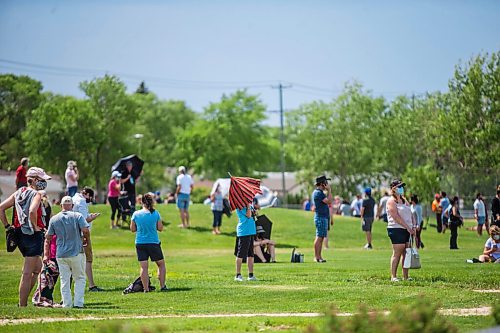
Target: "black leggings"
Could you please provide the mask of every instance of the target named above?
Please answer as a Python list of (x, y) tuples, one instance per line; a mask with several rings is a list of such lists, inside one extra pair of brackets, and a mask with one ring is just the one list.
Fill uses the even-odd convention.
[(458, 249), (457, 239), (458, 237), (458, 225), (455, 223), (451, 222), (450, 221), (449, 226), (451, 232), (450, 239), (450, 249)]
[(108, 197), (108, 200), (110, 204), (112, 212), (111, 215), (111, 220), (113, 220), (115, 219), (115, 215), (117, 211), (119, 208), (118, 197)]

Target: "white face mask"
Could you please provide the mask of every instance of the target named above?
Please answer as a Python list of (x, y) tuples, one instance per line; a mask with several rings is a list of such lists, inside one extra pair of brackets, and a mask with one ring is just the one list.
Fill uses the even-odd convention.
[(498, 241), (500, 239), (500, 235), (495, 235), (491, 237), (496, 241)]

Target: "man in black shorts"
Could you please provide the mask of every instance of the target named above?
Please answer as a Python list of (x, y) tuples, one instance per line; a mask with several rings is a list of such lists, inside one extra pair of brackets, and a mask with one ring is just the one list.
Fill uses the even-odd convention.
[(366, 236), (367, 243), (364, 247), (364, 249), (371, 250), (372, 248), (372, 226), (374, 219), (374, 213), (375, 201), (371, 195), (371, 188), (367, 187), (364, 192), (366, 197), (363, 201), (361, 210), (360, 214), (361, 216), (362, 230), (365, 232)]

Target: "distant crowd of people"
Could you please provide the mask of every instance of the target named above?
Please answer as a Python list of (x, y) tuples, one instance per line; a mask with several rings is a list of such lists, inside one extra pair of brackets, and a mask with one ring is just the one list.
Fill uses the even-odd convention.
[[(52, 209), (45, 190), (51, 177), (40, 167), (29, 167), (29, 159), (23, 158), (16, 172), (16, 191), (0, 204), (0, 220), (6, 228), (7, 249), (12, 252), (17, 246), (24, 258), (23, 268), (19, 286), (19, 306), (27, 306), (29, 296), (34, 286), (39, 284), (32, 300), (35, 305), (57, 307), (52, 295), (55, 283), (59, 278), (62, 298), (62, 306), (80, 308), (84, 306), (85, 287), (88, 280), (89, 292), (104, 291), (94, 282), (92, 240), (92, 224), (101, 214), (89, 212), (89, 206), (95, 199), (95, 192), (89, 187), (78, 188), (79, 173), (75, 161), (69, 161), (65, 173), (67, 195), (60, 200), (61, 212), (52, 216)], [(107, 199), (111, 209), (111, 228), (116, 228), (120, 219), (124, 221), (130, 215), (130, 230), (136, 234), (135, 242), (137, 258), (139, 262), (141, 289), (146, 292), (151, 291), (148, 273), (149, 259), (157, 265), (161, 291), (167, 291), (165, 262), (158, 233), (163, 230), (163, 223), (160, 215), (154, 206), (162, 201), (158, 193), (136, 194), (136, 185), (141, 175), (131, 162), (127, 162), (123, 171), (112, 171), (108, 186)], [(416, 194), (411, 195), (409, 201), (405, 196), (406, 184), (399, 179), (394, 179), (390, 184), (390, 193), (384, 193), (377, 206), (370, 187), (364, 188), (364, 199), (358, 194), (348, 208), (359, 219), (366, 238), (365, 250), (373, 249), (372, 227), (376, 218), (387, 222), (387, 233), (393, 248), (390, 265), (391, 281), (399, 281), (397, 274), (399, 264), (405, 260), (406, 250), (414, 240), (416, 248), (425, 248), (421, 236), (423, 225), (422, 207)], [(237, 217), (235, 253), (236, 259), (236, 281), (244, 281), (241, 272), (242, 263), (246, 262), (248, 266), (248, 280), (255, 281), (254, 262), (276, 262), (276, 242), (267, 237), (264, 228), (256, 223), (260, 206), (254, 197), (245, 207), (236, 210)], [(333, 225), (333, 216), (344, 211), (339, 197), (333, 197), (328, 177), (322, 175), (316, 178), (311, 207), (314, 212), (316, 235), (314, 242), (314, 259), (318, 264), (327, 262), (322, 253), (323, 246), (328, 246), (328, 233)], [(479, 192), (473, 205), (478, 234), (480, 237), (484, 226), (490, 237), (485, 244), (483, 253), (476, 261), (500, 263), (500, 186), (491, 205), (491, 228), (489, 224), (488, 213), (482, 196)], [(442, 233), (450, 229), (450, 249), (457, 249), (458, 229), (463, 223), (458, 196), (449, 200), (445, 192), (440, 192), (432, 203), (432, 210), (436, 215), (436, 231)], [(189, 208), (194, 179), (186, 172), (186, 167), (181, 166), (176, 181), (176, 192), (166, 198), (167, 202), (175, 201), (180, 214), (181, 228), (190, 228)], [(225, 204), (221, 189), (218, 185), (209, 197), (213, 216), (212, 234), (219, 235)], [(6, 210), (14, 207), (11, 222), (7, 219)], [(403, 279), (409, 280), (408, 268), (402, 267)], [(141, 209), (136, 211), (137, 200), (141, 201)], [(71, 294), (72, 279), (74, 283), (74, 298)]]

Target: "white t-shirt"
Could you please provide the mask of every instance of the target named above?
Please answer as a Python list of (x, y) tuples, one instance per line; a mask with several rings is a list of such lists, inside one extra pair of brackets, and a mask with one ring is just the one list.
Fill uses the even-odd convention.
[(480, 217), (484, 217), (486, 216), (486, 212), (484, 203), (482, 200), (476, 199), (473, 205), (474, 209), (478, 211), (478, 216)]
[(379, 206), (383, 207), (382, 208), (381, 214), (383, 214), (381, 215), (387, 214), (386, 206), (387, 200), (391, 197), (387, 196), (383, 196), (380, 200)]
[(180, 193), (186, 194), (190, 194), (191, 192), (191, 186), (194, 184), (192, 179), (190, 175), (188, 174), (181, 174), (177, 176), (176, 183), (178, 185), (180, 185)]
[(485, 246), (485, 248), (490, 248), (488, 249), (497, 248), (495, 249), (497, 250), (489, 255), (495, 259), (495, 260), (500, 259), (500, 244), (496, 243), (492, 238), (490, 238), (486, 241)]
[[(86, 222), (87, 217), (89, 216), (89, 212), (88, 205), (85, 198), (81, 193), (77, 193), (72, 197), (73, 203), (73, 211), (78, 212), (82, 215)], [(92, 226), (92, 222), (87, 222), (89, 225), (89, 230)]]
[(353, 211), (355, 216), (356, 215), (360, 215), (361, 211), (362, 203), (363, 202), (362, 199), (359, 199), (355, 198), (351, 203), (351, 208)]

